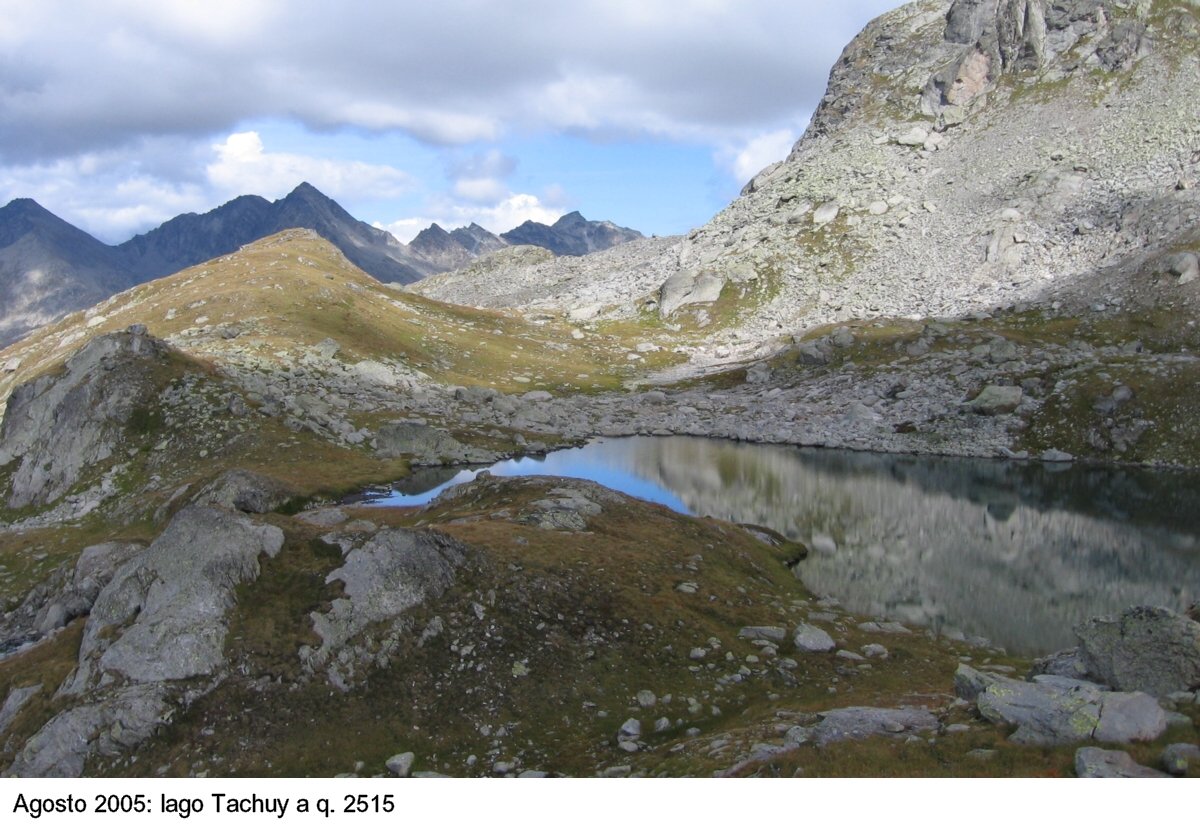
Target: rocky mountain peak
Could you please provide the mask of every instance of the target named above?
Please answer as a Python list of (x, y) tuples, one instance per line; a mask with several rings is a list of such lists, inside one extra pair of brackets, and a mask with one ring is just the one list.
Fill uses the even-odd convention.
[(1082, 67), (1113, 71), (1123, 69), (1149, 48), (1145, 19), (1148, 3), (1126, 3), (1113, 0), (1072, 0), (1050, 3), (1045, 0), (954, 0), (947, 12), (944, 39), (951, 57), (931, 78), (922, 96), (922, 109), (927, 115), (940, 116), (951, 108), (950, 123), (962, 116), (961, 108), (969, 106), (992, 89), (1003, 75), (1052, 69), (1064, 75)]

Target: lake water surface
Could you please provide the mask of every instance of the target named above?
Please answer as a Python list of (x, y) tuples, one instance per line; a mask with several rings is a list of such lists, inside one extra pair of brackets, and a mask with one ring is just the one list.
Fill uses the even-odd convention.
[[(1181, 610), (1200, 598), (1200, 473), (872, 454), (749, 444), (689, 437), (635, 437), (601, 440), (538, 458), (503, 461), (487, 469), (495, 475), (553, 475), (585, 478), (681, 512), (767, 526), (808, 545), (812, 554), (796, 568), (804, 583), (817, 594), (836, 596), (851, 611), (929, 627), (943, 634), (981, 636), (1016, 653), (1039, 656), (1074, 644), (1071, 626), (1093, 616), (1114, 613), (1134, 604), (1153, 604)], [(392, 496), (372, 501), (380, 505), (419, 505), (451, 485), (471, 479), (479, 470), (437, 469), (423, 471), (397, 484)]]

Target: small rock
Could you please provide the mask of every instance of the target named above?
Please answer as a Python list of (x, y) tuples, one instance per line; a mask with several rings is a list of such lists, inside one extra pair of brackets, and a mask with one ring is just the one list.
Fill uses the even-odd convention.
[(635, 740), (641, 737), (642, 731), (642, 726), (640, 721), (631, 717), (625, 721), (620, 727), (618, 731), (618, 740)]
[(827, 224), (836, 219), (840, 212), (840, 205), (835, 201), (831, 201), (823, 204), (814, 211), (812, 215), (813, 224), (819, 227)]
[(412, 752), (405, 752), (393, 756), (386, 761), (386, 767), (393, 775), (399, 778), (408, 778), (411, 774), (412, 768), (415, 761), (415, 754)]
[(914, 126), (908, 131), (898, 136), (896, 140), (901, 146), (918, 147), (923, 147), (929, 138), (929, 134), (927, 130), (918, 126)]
[(636, 700), (639, 706), (643, 708), (651, 708), (655, 706), (657, 702), (657, 697), (652, 691), (646, 690), (641, 690), (636, 695)]
[(1083, 778), (1151, 778), (1166, 777), (1165, 773), (1137, 764), (1125, 751), (1106, 750), (1094, 747), (1084, 747), (1077, 750), (1075, 757), (1075, 770), (1078, 777)]
[(819, 627), (810, 624), (802, 623), (797, 626), (793, 636), (793, 643), (797, 650), (804, 652), (829, 652), (836, 648), (835, 642), (827, 632)]
[(1175, 776), (1185, 776), (1192, 767), (1200, 767), (1200, 746), (1186, 743), (1176, 743), (1168, 746), (1164, 751), (1161, 758), (1162, 767), (1169, 773)]
[(783, 627), (773, 626), (750, 626), (739, 629), (738, 638), (753, 640), (754, 639), (765, 639), (780, 642), (786, 638), (786, 631)]

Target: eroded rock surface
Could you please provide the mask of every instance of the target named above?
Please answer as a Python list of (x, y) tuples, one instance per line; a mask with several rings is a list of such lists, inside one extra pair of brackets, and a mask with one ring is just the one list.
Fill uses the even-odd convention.
[(138, 407), (146, 404), (152, 391), (151, 368), (165, 358), (168, 347), (159, 340), (134, 332), (96, 337), (69, 359), (63, 373), (44, 375), (15, 389), (10, 397), (0, 432), (0, 467), (19, 460), (7, 497), (8, 508), (49, 505), (75, 486), (88, 469), (113, 457), (120, 444), (124, 427)]

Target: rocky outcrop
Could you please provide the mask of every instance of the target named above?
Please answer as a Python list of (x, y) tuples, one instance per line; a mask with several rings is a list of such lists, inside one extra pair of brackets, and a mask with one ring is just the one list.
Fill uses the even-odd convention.
[(222, 666), (227, 612), (233, 605), (236, 586), (259, 576), (259, 555), (276, 556), (283, 544), (281, 530), (214, 507), (190, 506), (180, 511), (154, 543), (121, 567), (98, 596), (85, 627), (76, 674), (69, 686), (69, 692), (77, 694), (114, 677), (136, 683), (161, 682), (211, 675)]
[[(318, 648), (302, 647), (299, 658), (312, 670), (327, 668), (328, 679), (336, 686), (347, 688), (357, 669), (370, 665), (376, 658), (388, 658), (399, 645), (399, 636), (409, 611), (442, 595), (455, 581), (457, 571), (466, 564), (471, 554), (469, 548), (441, 533), (385, 528), (363, 542), (358, 535), (329, 535), (326, 539), (340, 544), (345, 552), (344, 564), (328, 574), (327, 583), (341, 582), (343, 596), (334, 600), (327, 611), (312, 613), (313, 629), (322, 641)], [(391, 632), (368, 642), (354, 642), (356, 637), (371, 625), (390, 624)]]
[(217, 506), (248, 513), (263, 514), (273, 511), (295, 495), (295, 491), (278, 481), (264, 475), (241, 469), (232, 469), (222, 473), (198, 492), (192, 502), (199, 504)]
[(88, 613), (103, 588), (108, 584), (119, 567), (145, 547), (141, 543), (109, 542), (84, 548), (74, 565), (65, 564), (48, 579), (30, 591), (18, 607), (6, 615), (0, 625), (0, 652), (37, 639), (63, 627), (74, 619)]
[[(275, 556), (283, 545), (282, 531), (219, 508), (191, 505), (180, 511), (153, 544), (120, 565), (96, 598), (84, 630), (76, 669), (57, 693), (69, 705), (26, 742), (8, 772), (22, 776), (78, 776), (92, 755), (114, 756), (139, 744), (170, 719), (184, 695), (193, 699), (207, 691), (193, 687), (185, 694), (185, 680), (214, 677), (223, 669), (227, 613), (233, 605), (237, 586), (258, 577), (260, 554)], [(94, 552), (81, 561), (82, 571), (94, 577), (112, 565), (112, 556)]]
[(153, 684), (132, 686), (110, 692), (96, 701), (69, 708), (53, 718), (27, 742), (7, 771), (8, 775), (20, 777), (77, 777), (82, 775), (87, 761), (92, 756), (115, 757), (132, 749), (153, 735), (156, 730), (171, 719), (173, 708), (162, 686)]
[(68, 359), (63, 373), (44, 375), (15, 389), (9, 399), (0, 433), (0, 467), (18, 460), (6, 501), (8, 508), (48, 505), (69, 492), (86, 474), (113, 457), (124, 438), (124, 430), (136, 410), (150, 405), (155, 389), (150, 377), (152, 368), (165, 360), (169, 348), (136, 326), (128, 332), (97, 337)]
[(447, 431), (420, 423), (404, 421), (398, 421), (384, 424), (378, 431), (375, 439), (376, 455), (382, 458), (408, 457), (413, 465), (421, 466), (492, 462), (498, 457), (495, 453), (463, 444), (456, 439)]
[(1113, 19), (1126, 11), (1105, 0), (1074, 0), (1052, 4), (1044, 0), (955, 0), (947, 14), (944, 40), (950, 46), (966, 47), (933, 75), (923, 94), (922, 105), (927, 115), (939, 116), (949, 107), (963, 108), (991, 90), (1002, 75), (1042, 70), (1071, 52), (1072, 67), (1079, 64), (1114, 71), (1126, 68), (1144, 49), (1146, 26), (1141, 20)]

